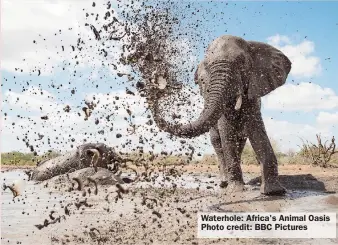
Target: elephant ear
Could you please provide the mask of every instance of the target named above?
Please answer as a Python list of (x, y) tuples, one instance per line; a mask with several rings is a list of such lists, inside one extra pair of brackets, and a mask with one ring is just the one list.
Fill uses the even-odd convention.
[(258, 98), (263, 96), (271, 92), (277, 88), (284, 84), (291, 69), (291, 62), (286, 55), (285, 55), (279, 50), (270, 45), (264, 43), (251, 41), (247, 43), (249, 43), (252, 61), (252, 70), (250, 75), (250, 79), (248, 89), (248, 95), (249, 99)]

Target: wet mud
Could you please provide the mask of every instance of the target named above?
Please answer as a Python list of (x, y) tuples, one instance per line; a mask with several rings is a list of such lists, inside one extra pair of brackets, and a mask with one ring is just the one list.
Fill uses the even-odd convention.
[[(179, 177), (174, 177), (161, 173), (157, 173), (151, 182), (141, 181), (127, 186), (129, 192), (122, 194), (122, 198), (116, 198), (116, 187), (111, 185), (98, 185), (98, 193), (94, 194), (94, 186), (85, 187), (87, 195), (83, 198), (83, 192), (75, 190), (65, 192), (56, 182), (44, 183), (25, 182), (24, 192), (13, 200), (12, 194), (7, 190), (2, 192), (2, 241), (6, 244), (33, 244), (41, 240), (53, 244), (276, 244), (336, 244), (338, 239), (294, 239), (290, 240), (276, 239), (198, 239), (196, 230), (197, 220), (197, 212), (239, 212), (243, 211), (274, 212), (290, 211), (295, 212), (338, 212), (338, 189), (335, 185), (335, 175), (318, 178), (314, 175), (302, 174), (281, 178), (281, 182), (288, 185), (288, 191), (285, 197), (270, 197), (261, 195), (257, 183), (257, 173), (244, 173), (247, 190), (241, 193), (224, 193), (224, 189), (220, 188), (218, 175), (213, 173), (190, 173), (186, 172)], [(18, 178), (26, 179), (26, 175), (19, 170), (3, 173), (3, 177), (7, 183)], [(312, 184), (299, 185), (304, 179)], [(44, 226), (44, 222), (50, 223), (56, 219), (55, 223)], [(72, 184), (64, 182), (64, 185), (72, 186)]]

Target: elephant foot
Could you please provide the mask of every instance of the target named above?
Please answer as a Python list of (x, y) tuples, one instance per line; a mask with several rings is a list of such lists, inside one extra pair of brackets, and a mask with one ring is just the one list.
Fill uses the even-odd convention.
[(260, 190), (261, 194), (268, 195), (285, 195), (286, 191), (286, 189), (281, 185), (279, 181), (273, 181), (275, 182), (270, 182), (262, 183)]
[(226, 189), (226, 194), (240, 193), (241, 192), (245, 191), (246, 189), (244, 185), (244, 182), (242, 181), (230, 181), (227, 186)]

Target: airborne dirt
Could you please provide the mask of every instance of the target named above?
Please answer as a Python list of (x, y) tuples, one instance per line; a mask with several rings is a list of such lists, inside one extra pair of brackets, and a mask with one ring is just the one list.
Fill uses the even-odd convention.
[[(286, 197), (262, 197), (257, 186), (259, 169), (254, 167), (244, 168), (246, 182), (252, 183), (244, 193), (230, 194), (226, 195), (219, 187), (218, 169), (214, 166), (188, 166), (175, 167), (175, 171), (155, 172), (150, 182), (144, 181), (124, 186), (130, 190), (117, 196), (116, 186), (99, 186), (97, 196), (94, 185), (84, 188), (85, 193), (74, 189), (71, 182), (60, 183), (69, 186), (62, 188), (56, 184), (26, 182), (25, 192), (13, 200), (10, 191), (3, 192), (2, 205), (2, 243), (7, 244), (55, 244), (299, 244), (338, 244), (338, 239), (314, 240), (253, 240), (247, 239), (215, 240), (197, 239), (197, 212), (202, 211), (224, 212), (229, 211), (331, 211), (338, 212), (338, 195), (327, 193), (337, 191), (337, 171), (324, 173), (322, 169), (299, 166), (293, 169), (281, 169), (281, 181), (289, 191)], [(85, 39), (80, 34), (77, 42), (72, 46), (73, 66), (63, 65), (62, 69), (70, 69), (76, 77), (82, 59), (93, 61), (97, 58), (91, 52), (94, 48), (97, 55), (103, 59), (101, 66), (116, 71), (119, 78), (128, 78), (125, 84), (125, 93), (129, 96), (139, 95), (146, 98), (146, 109), (152, 110), (154, 103), (161, 101), (161, 108), (165, 111), (173, 108), (180, 112), (180, 106), (184, 104), (188, 105), (187, 116), (194, 117), (197, 107), (189, 95), (193, 93), (188, 82), (195, 68), (193, 63), (180, 58), (183, 50), (178, 48), (179, 40), (191, 36), (203, 45), (202, 35), (193, 29), (203, 21), (203, 15), (196, 16), (200, 9), (192, 9), (188, 3), (183, 9), (179, 9), (174, 1), (153, 2), (150, 7), (137, 0), (138, 4), (123, 6), (119, 20), (109, 1), (104, 8), (104, 12), (96, 13), (97, 4), (93, 3), (91, 9), (84, 11), (89, 21), (84, 25), (90, 29), (90, 38)], [(37, 120), (47, 122), (56, 116), (61, 122), (80, 117), (87, 121), (94, 121), (98, 134), (103, 135), (108, 131), (113, 131), (116, 139), (125, 139), (120, 148), (135, 152), (142, 156), (146, 148), (150, 149), (149, 154), (153, 154), (154, 146), (163, 144), (163, 139), (153, 140), (158, 133), (152, 126), (153, 122), (151, 115), (147, 116), (144, 125), (134, 125), (134, 113), (129, 105), (116, 96), (111, 103), (96, 102), (95, 106), (87, 101), (70, 109), (69, 105), (51, 115), (43, 115)], [(77, 124), (71, 126), (74, 131), (68, 135), (61, 130), (58, 135), (44, 136), (36, 135), (36, 127), (29, 128), (24, 136), (20, 138), (32, 152), (37, 153), (39, 147), (55, 145), (74, 147)], [(119, 124), (114, 121), (114, 116), (121, 110), (128, 112), (123, 121), (129, 125), (130, 134), (136, 134), (137, 143), (132, 144), (128, 137), (119, 131)], [(188, 141), (181, 141), (180, 154), (190, 156), (184, 163), (189, 163), (195, 150)], [(14, 180), (28, 177), (22, 172), (3, 172), (3, 181), (9, 184)], [(180, 24), (180, 18), (185, 18), (188, 12), (198, 18), (184, 28)], [(110, 60), (110, 52), (115, 44), (123, 51), (118, 60)], [(165, 113), (169, 122), (177, 122), (180, 116), (176, 113)], [(91, 134), (84, 130), (81, 141), (88, 141)], [(146, 127), (146, 137), (139, 134), (138, 126)], [(122, 66), (129, 66), (128, 74), (117, 70)], [(71, 88), (71, 95), (78, 93), (81, 88)], [(65, 52), (65, 47), (60, 43), (60, 51)], [(40, 76), (41, 72), (38, 68), (34, 72)], [(164, 156), (172, 153), (165, 149)], [(168, 135), (169, 140), (178, 140)], [(36, 118), (30, 120), (34, 126)], [(94, 114), (101, 109), (102, 114)], [(67, 114), (75, 116), (67, 118)]]

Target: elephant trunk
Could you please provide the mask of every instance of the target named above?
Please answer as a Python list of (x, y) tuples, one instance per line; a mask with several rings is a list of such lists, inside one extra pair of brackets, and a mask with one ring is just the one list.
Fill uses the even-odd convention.
[(158, 103), (156, 100), (152, 108), (154, 119), (159, 128), (171, 134), (175, 135), (179, 137), (189, 138), (196, 137), (205, 133), (209, 131), (210, 127), (214, 126), (222, 115), (222, 110), (224, 102), (229, 100), (232, 92), (237, 88), (230, 87), (236, 85), (230, 82), (233, 78), (231, 74), (232, 74), (229, 64), (225, 62), (219, 62), (213, 63), (210, 67), (210, 83), (207, 89), (204, 93), (206, 94), (205, 98), (205, 102), (203, 110), (201, 114), (197, 120), (188, 124), (182, 125), (183, 124), (174, 125), (170, 124), (163, 119), (159, 112)]

